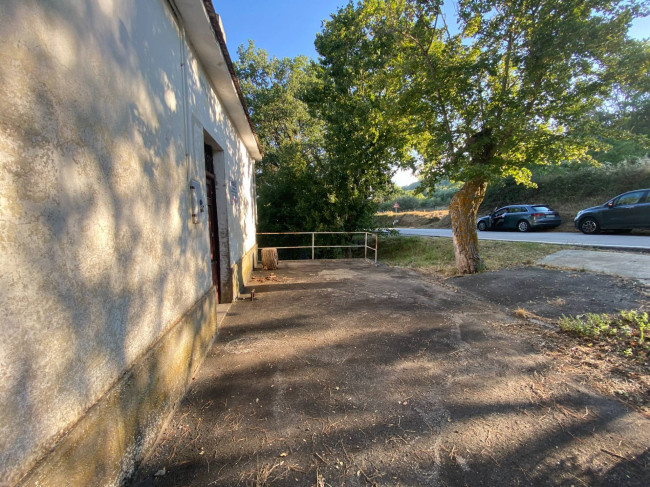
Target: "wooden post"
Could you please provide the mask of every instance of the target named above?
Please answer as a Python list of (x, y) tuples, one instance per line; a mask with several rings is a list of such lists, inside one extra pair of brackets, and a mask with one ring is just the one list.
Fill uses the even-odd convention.
[(262, 261), (263, 269), (268, 270), (274, 270), (278, 268), (278, 254), (276, 248), (262, 248)]

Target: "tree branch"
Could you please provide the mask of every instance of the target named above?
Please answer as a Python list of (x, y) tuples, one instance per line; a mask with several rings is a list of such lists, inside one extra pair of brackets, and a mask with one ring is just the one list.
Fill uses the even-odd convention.
[[(449, 116), (446, 105), (443, 100), (439, 87), (435, 87), (435, 95), (436, 101), (441, 111), (447, 137), (447, 150), (450, 158), (454, 157), (453, 133), (449, 119)], [(436, 73), (436, 68), (429, 56), (428, 52), (430, 48), (425, 48), (419, 40), (409, 32), (408, 31), (400, 33), (413, 41), (420, 50), (431, 75), (432, 79), (435, 79)], [(431, 46), (433, 43), (434, 37), (432, 37)], [(431, 35), (435, 37), (435, 33)]]

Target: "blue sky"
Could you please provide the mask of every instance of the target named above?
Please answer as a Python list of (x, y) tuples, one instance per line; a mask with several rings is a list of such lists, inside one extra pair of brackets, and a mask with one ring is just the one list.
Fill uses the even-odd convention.
[(228, 49), (232, 58), (236, 60), (236, 52), (239, 45), (246, 45), (249, 39), (254, 40), (256, 46), (265, 49), (269, 54), (279, 57), (294, 57), (301, 54), (311, 57), (317, 56), (313, 43), (317, 32), (321, 31), (321, 22), (326, 19), (341, 6), (346, 5), (348, 0), (213, 0), (215, 11), (221, 16), (226, 36)]
[[(242, 44), (246, 45), (251, 38), (255, 43), (256, 47), (264, 49), (272, 56), (283, 57), (294, 57), (300, 55), (316, 58), (317, 54), (313, 43), (316, 35), (321, 29), (323, 20), (329, 19), (330, 15), (347, 4), (346, 0), (213, 0), (215, 11), (221, 16), (227, 40), (228, 50), (233, 60), (237, 60), (237, 47)], [(650, 38), (650, 16), (635, 22), (630, 32), (631, 37), (640, 38)], [(408, 184), (416, 179), (409, 171), (401, 171), (393, 178), (399, 186)], [(444, 8), (448, 18), (452, 18), (454, 10), (453, 3), (449, 2)]]
[[(247, 45), (249, 38), (255, 42), (256, 47), (264, 49), (271, 55), (279, 57), (293, 57), (300, 55), (316, 58), (317, 54), (314, 47), (315, 36), (321, 29), (323, 20), (329, 19), (331, 14), (347, 4), (348, 0), (227, 0), (212, 0), (216, 12), (221, 16), (227, 40), (227, 47), (234, 61), (237, 57), (237, 48), (242, 44)], [(448, 7), (453, 13), (453, 6)]]
[[(265, 49), (269, 54), (279, 57), (294, 57), (302, 54), (313, 58), (317, 56), (313, 43), (316, 35), (321, 29), (322, 21), (327, 19), (341, 7), (347, 4), (346, 0), (213, 0), (215, 11), (221, 16), (227, 39), (227, 44), (231, 57), (235, 60), (238, 46), (242, 44), (246, 45), (249, 39), (254, 40), (257, 47)], [(636, 21), (629, 33), (634, 37), (639, 38), (650, 37), (650, 16)], [(448, 13), (448, 19), (452, 17), (454, 9), (453, 3), (449, 2), (443, 9)]]

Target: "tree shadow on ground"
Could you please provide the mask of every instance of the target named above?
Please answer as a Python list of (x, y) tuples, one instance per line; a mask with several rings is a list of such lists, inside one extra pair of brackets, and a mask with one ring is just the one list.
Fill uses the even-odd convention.
[[(311, 292), (285, 295), (299, 302), (293, 307), (268, 295), (260, 308), (242, 301), (233, 308), (237, 315), (225, 325), (201, 372), (149, 461), (143, 465), (133, 485), (560, 485), (589, 484), (645, 485), (647, 481), (646, 434), (638, 431), (639, 417), (617, 402), (596, 395), (556, 375), (552, 362), (536, 353), (532, 346), (491, 330), (481, 304), (456, 294), (418, 282), (391, 296), (396, 279), (371, 283), (363, 292), (356, 282), (332, 284), (335, 296), (320, 294), (316, 285)], [(428, 295), (429, 307), (418, 308), (419, 299), (405, 307), (405, 296)]]

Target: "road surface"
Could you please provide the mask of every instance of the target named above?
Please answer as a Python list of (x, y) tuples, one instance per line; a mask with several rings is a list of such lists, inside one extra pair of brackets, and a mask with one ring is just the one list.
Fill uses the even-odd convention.
[[(609, 234), (587, 235), (577, 232), (550, 232), (536, 231), (523, 233), (517, 232), (479, 231), (478, 236), (480, 240), (488, 240), (543, 243), (552, 244), (584, 246), (594, 247), (640, 249), (650, 249), (650, 236), (634, 235), (619, 235)], [(412, 235), (434, 237), (452, 237), (451, 229), (428, 229), (406, 228), (394, 228), (402, 235)]]

